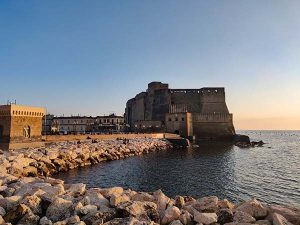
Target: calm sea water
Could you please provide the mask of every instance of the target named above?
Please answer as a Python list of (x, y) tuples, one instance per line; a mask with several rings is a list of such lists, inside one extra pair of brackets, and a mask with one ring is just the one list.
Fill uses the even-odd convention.
[(125, 188), (130, 188), (139, 191), (153, 191), (160, 189), (170, 197), (177, 195), (190, 195), (196, 197), (215, 195), (221, 198), (226, 198), (234, 202), (241, 200), (245, 200), (254, 197), (268, 203), (276, 203), (291, 204), (300, 207), (300, 131), (240, 131), (239, 133), (246, 134), (250, 136), (252, 140), (262, 140), (268, 143), (262, 147), (243, 149), (231, 145), (220, 143), (204, 143), (189, 149), (176, 149), (167, 151), (157, 152), (116, 161), (106, 162), (93, 166), (72, 170), (55, 176), (64, 180), (68, 183), (81, 182), (85, 183), (90, 187), (102, 187), (121, 186)]

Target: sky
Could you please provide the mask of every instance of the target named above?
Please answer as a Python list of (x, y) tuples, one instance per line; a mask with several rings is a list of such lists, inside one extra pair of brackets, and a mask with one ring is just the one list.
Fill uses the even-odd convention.
[(112, 113), (123, 114), (126, 101), (147, 88), (147, 84), (152, 81), (160, 81), (169, 84), (170, 88), (225, 87), (227, 106), (234, 115), (234, 122), (236, 129), (300, 129), (300, 1), (272, 0), (228, 0), (224, 1), (214, 0), (205, 1), (199, 0), (153, 0), (149, 1), (139, 0), (116, 0), (112, 1), (90, 0), (56, 0), (46, 1), (20, 0), (16, 1), (0, 0), (0, 104), (6, 104), (7, 100), (17, 100), (17, 104), (40, 106), (46, 106), (47, 112), (57, 115), (99, 115)]

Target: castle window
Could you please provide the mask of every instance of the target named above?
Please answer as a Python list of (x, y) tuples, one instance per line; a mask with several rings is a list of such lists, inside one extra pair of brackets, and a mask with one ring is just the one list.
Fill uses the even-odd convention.
[(169, 117), (168, 121), (172, 121), (171, 117), (170, 119)]
[(178, 118), (176, 116), (175, 121), (178, 121)]
[(182, 118), (182, 121), (184, 121), (184, 118)]

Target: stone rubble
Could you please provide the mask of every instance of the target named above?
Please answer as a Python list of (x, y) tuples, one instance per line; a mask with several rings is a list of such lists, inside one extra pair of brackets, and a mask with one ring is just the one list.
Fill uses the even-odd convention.
[(253, 225), (300, 225), (300, 210), (292, 207), (262, 204), (258, 200), (254, 199), (235, 205), (226, 199), (220, 199), (215, 196), (211, 196), (195, 199), (190, 196), (177, 196), (173, 199), (168, 197), (160, 190), (153, 192), (139, 192), (129, 189), (125, 191), (122, 187), (100, 188), (87, 188), (84, 183), (66, 184), (61, 180), (48, 177), (52, 174), (78, 167), (98, 163), (102, 161), (120, 159), (153, 151), (170, 149), (169, 143), (163, 140), (144, 139), (142, 140), (131, 140), (125, 144), (121, 141), (103, 141), (91, 144), (87, 142), (78, 143), (60, 143), (43, 148), (22, 150), (13, 152), (1, 152), (0, 157), (0, 224), (37, 225), (119, 225), (123, 224), (134, 225), (155, 225), (159, 224), (168, 225)]

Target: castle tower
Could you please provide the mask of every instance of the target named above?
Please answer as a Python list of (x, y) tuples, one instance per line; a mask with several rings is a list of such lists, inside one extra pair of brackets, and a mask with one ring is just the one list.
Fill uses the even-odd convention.
[(10, 105), (0, 105), (0, 149), (6, 150), (11, 149), (23, 148), (30, 147), (34, 147), (43, 145), (42, 140), (42, 119), (45, 114), (45, 109), (40, 107), (36, 107), (17, 105), (12, 104)]

